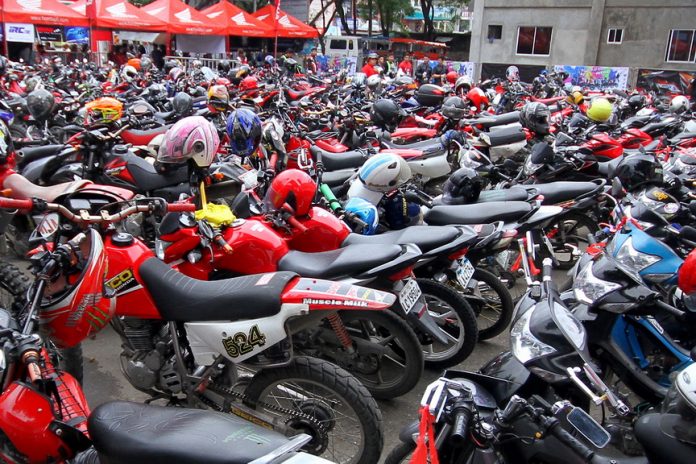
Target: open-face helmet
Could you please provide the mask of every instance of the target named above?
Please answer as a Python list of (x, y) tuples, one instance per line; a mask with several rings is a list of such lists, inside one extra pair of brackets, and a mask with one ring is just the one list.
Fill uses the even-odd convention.
[(379, 221), (379, 214), (376, 206), (364, 199), (357, 197), (353, 197), (348, 200), (344, 207), (345, 211), (352, 214), (364, 222), (367, 226), (359, 232), (364, 235), (373, 235), (376, 231)]
[(365, 162), (358, 172), (358, 178), (368, 190), (379, 192), (388, 192), (398, 188), (410, 180), (411, 176), (411, 169), (407, 162), (399, 155), (386, 153), (381, 153), (373, 156)]
[(178, 164), (192, 160), (196, 166), (203, 168), (209, 167), (212, 163), (218, 150), (220, 142), (216, 127), (202, 116), (190, 116), (180, 120), (169, 128), (159, 149), (157, 159), (159, 163)]

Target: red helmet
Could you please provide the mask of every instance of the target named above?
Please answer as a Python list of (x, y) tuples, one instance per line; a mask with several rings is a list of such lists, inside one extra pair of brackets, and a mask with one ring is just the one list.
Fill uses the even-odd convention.
[(459, 77), (457, 72), (455, 71), (450, 71), (446, 74), (446, 78), (448, 82), (452, 85), (456, 85), (455, 84), (458, 78)]
[(79, 241), (78, 252), (81, 270), (71, 275), (68, 270), (58, 280), (49, 284), (41, 305), (40, 322), (58, 347), (73, 347), (93, 333), (97, 332), (109, 322), (115, 311), (115, 300), (104, 297), (105, 279), (107, 268), (107, 258), (101, 236), (93, 229), (89, 229), (84, 239)]
[(696, 292), (696, 248), (689, 253), (689, 254), (681, 266), (678, 273), (678, 286), (685, 294), (689, 295)]
[(479, 112), (486, 108), (489, 104), (489, 100), (483, 91), (479, 87), (474, 87), (467, 93), (466, 98), (470, 101), (471, 105), (475, 107), (477, 112)]
[(276, 176), (271, 183), (265, 197), (265, 203), (268, 208), (275, 210), (280, 209), (286, 202), (294, 211), (296, 216), (304, 216), (309, 213), (317, 188), (315, 181), (306, 172), (296, 169), (288, 169)]
[(256, 78), (257, 77), (249, 76), (247, 77), (246, 77), (241, 81), (239, 85), (239, 89), (243, 91), (250, 91), (258, 89), (258, 82)]

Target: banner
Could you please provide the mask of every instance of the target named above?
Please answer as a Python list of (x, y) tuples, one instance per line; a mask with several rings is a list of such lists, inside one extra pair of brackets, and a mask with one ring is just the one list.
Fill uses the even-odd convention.
[(579, 66), (557, 65), (553, 67), (555, 72), (566, 71), (570, 76), (563, 82), (594, 90), (602, 90), (611, 88), (624, 90), (627, 89), (628, 83), (629, 67)]
[(36, 31), (40, 42), (63, 42), (63, 31), (60, 26), (56, 27), (44, 26), (37, 26)]
[[(506, 79), (506, 69), (513, 64), (486, 63), (482, 63), (481, 72), (481, 81), (494, 78)], [(532, 65), (523, 65), (515, 64), (519, 71), (520, 75), (520, 80), (523, 82), (531, 83), (535, 77), (539, 75), (542, 70), (546, 69), (546, 66)]]
[(63, 28), (65, 37), (65, 41), (70, 43), (85, 44), (89, 44), (89, 29), (85, 27), (70, 26), (66, 26)]
[[(460, 76), (467, 75), (473, 82), (474, 74), (474, 62), (468, 62), (445, 60), (445, 63), (447, 67), (447, 72), (454, 71)], [(430, 60), (429, 64), (432, 70), (440, 63), (436, 60)], [(423, 60), (416, 60), (414, 63), (414, 70), (419, 67)]]
[(319, 72), (335, 72), (345, 69), (350, 76), (356, 72), (358, 57), (345, 57), (337, 56), (317, 55), (316, 61)]
[(636, 87), (641, 90), (650, 91), (655, 91), (662, 95), (671, 95), (684, 94), (694, 90), (690, 88), (691, 81), (696, 78), (696, 71), (667, 71), (648, 69), (639, 69)]
[(10, 23), (5, 23), (5, 32), (7, 37), (6, 41), (10, 42), (34, 43), (35, 32), (34, 25), (30, 24)]

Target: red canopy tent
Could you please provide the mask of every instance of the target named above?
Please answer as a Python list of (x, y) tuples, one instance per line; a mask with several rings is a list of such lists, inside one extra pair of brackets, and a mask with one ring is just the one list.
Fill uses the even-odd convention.
[(222, 0), (218, 3), (199, 12), (207, 17), (210, 21), (224, 21), (227, 27), (227, 34), (230, 35), (248, 37), (275, 37), (274, 29), (263, 23), (247, 12), (225, 0)]
[(141, 10), (153, 16), (167, 21), (168, 25), (168, 32), (174, 34), (207, 35), (226, 35), (226, 24), (222, 23), (219, 24), (211, 23), (210, 19), (184, 3), (180, 0), (158, 0), (141, 8)]
[[(166, 21), (148, 14), (130, 3), (126, 0), (93, 0), (94, 4), (94, 16), (91, 20), (92, 26), (101, 28), (154, 31), (159, 32), (168, 30)], [(86, 0), (79, 0), (69, 7), (86, 14)]]
[(306, 39), (318, 37), (318, 31), (314, 28), (280, 10), (277, 21), (276, 20), (276, 9), (274, 5), (268, 5), (255, 12), (253, 16), (268, 26), (274, 31), (277, 31), (277, 36), (287, 38), (304, 38)]
[(5, 22), (53, 25), (88, 26), (89, 22), (85, 14), (80, 13), (64, 5), (57, 0), (4, 0), (2, 8), (2, 21)]

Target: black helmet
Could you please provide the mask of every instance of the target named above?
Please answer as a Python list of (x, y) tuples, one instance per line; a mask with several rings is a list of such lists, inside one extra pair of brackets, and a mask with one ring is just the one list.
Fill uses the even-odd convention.
[(27, 96), (27, 106), (30, 113), (36, 121), (45, 121), (50, 116), (55, 104), (55, 99), (52, 93), (44, 89), (36, 89)]
[(0, 76), (2, 76), (5, 74), (7, 66), (7, 60), (4, 56), (0, 56)]
[(545, 135), (549, 134), (549, 125), (550, 111), (547, 105), (539, 102), (530, 102), (525, 105), (520, 114), (520, 118), (523, 125), (530, 130), (534, 131), (539, 135)]
[(12, 140), (9, 129), (4, 122), (5, 121), (0, 120), (0, 166), (5, 165), (8, 161), (9, 157), (14, 153), (14, 148)]
[(636, 154), (626, 156), (618, 165), (614, 172), (614, 176), (620, 180), (624, 188), (630, 191), (647, 184), (662, 184), (664, 179), (662, 166), (658, 160), (652, 155), (646, 154)]
[(230, 64), (229, 60), (222, 60), (218, 62), (218, 70), (220, 73), (224, 73), (226, 74), (230, 69)]
[(442, 115), (446, 118), (456, 121), (461, 120), (466, 114), (467, 110), (467, 106), (461, 97), (453, 96), (446, 99), (443, 104), (441, 109)]
[(168, 74), (172, 69), (178, 67), (179, 65), (177, 61), (172, 59), (170, 59), (164, 62), (164, 72)]
[(193, 101), (192, 96), (185, 92), (178, 92), (174, 97), (172, 101), (172, 105), (173, 109), (178, 115), (185, 116), (189, 115), (193, 107)]
[(405, 75), (401, 76), (398, 76), (394, 81), (394, 85), (397, 86), (404, 86), (411, 85), (414, 83), (414, 79), (412, 77)]
[(484, 186), (484, 181), (473, 169), (464, 167), (459, 169), (452, 174), (443, 185), (443, 194), (442, 199), (443, 203), (452, 205), (473, 203), (478, 200), (480, 193)]
[(373, 105), (370, 113), (372, 122), (377, 126), (390, 132), (394, 131), (400, 122), (403, 112), (401, 108), (393, 100), (385, 99), (381, 99), (376, 101)]
[(153, 62), (151, 58), (150, 57), (146, 55), (142, 55), (140, 59), (141, 69), (144, 73), (150, 71), (153, 66)]
[(646, 99), (644, 95), (640, 94), (634, 94), (629, 97), (627, 101), (628, 105), (635, 111), (642, 109), (645, 105), (646, 103)]

